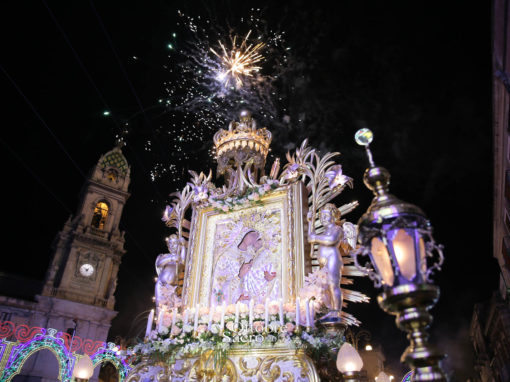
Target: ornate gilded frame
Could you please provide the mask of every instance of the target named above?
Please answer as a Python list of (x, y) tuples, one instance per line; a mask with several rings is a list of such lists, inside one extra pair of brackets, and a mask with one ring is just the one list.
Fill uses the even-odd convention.
[(253, 209), (269, 208), (279, 206), (282, 212), (281, 216), (282, 228), (281, 232), (282, 242), (282, 266), (281, 285), (286, 287), (281, 290), (283, 302), (289, 302), (294, 300), (299, 290), (303, 285), (305, 277), (311, 269), (310, 250), (305, 235), (305, 225), (308, 206), (308, 195), (303, 183), (299, 182), (282, 186), (275, 190), (264, 195), (256, 204), (247, 206), (233, 212), (221, 212), (211, 207), (194, 206), (192, 214), (190, 236), (187, 254), (182, 297), (184, 307), (193, 307), (200, 303), (203, 307), (209, 305), (209, 295), (206, 290), (210, 284), (211, 271), (204, 273), (211, 261), (213, 241), (211, 224), (221, 215), (235, 214)]

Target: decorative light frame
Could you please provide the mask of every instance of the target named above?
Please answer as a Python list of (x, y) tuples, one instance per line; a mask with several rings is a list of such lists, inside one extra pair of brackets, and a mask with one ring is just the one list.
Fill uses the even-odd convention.
[[(25, 325), (18, 325), (9, 321), (0, 322), (0, 381), (8, 382), (21, 371), (24, 364), (29, 357), (38, 351), (46, 349), (52, 352), (56, 357), (59, 366), (58, 377), (61, 382), (71, 382), (74, 365), (77, 359), (77, 355), (74, 351), (83, 346), (84, 353), (90, 354), (94, 367), (103, 362), (111, 362), (118, 371), (119, 375), (119, 382), (124, 382), (129, 372), (132, 368), (114, 349), (116, 345), (88, 339), (81, 341), (73, 341), (72, 345), (66, 338), (67, 333), (60, 332), (52, 328), (29, 327)], [(15, 336), (16, 342), (7, 340), (11, 335)], [(99, 348), (95, 346), (97, 342), (101, 344)], [(93, 349), (93, 354), (88, 353)]]

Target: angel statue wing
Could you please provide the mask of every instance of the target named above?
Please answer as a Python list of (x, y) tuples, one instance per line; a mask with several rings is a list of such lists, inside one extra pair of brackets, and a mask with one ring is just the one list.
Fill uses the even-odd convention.
[(345, 222), (342, 227), (344, 232), (344, 239), (353, 249), (356, 248), (357, 237), (358, 233), (358, 226), (350, 222)]

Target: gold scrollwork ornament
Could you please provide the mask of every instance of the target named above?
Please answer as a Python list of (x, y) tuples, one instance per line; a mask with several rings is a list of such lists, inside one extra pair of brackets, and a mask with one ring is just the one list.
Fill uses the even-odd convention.
[(188, 381), (203, 382), (234, 382), (238, 380), (235, 367), (231, 360), (227, 358), (220, 370), (214, 362), (214, 353), (211, 349), (202, 354), (198, 360), (194, 363), (188, 375)]

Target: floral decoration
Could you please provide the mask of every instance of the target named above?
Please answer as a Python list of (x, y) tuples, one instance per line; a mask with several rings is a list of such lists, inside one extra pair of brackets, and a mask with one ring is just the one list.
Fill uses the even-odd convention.
[(215, 351), (215, 359), (224, 362), (230, 349), (238, 347), (259, 348), (269, 348), (280, 345), (296, 349), (300, 348), (305, 350), (312, 358), (317, 360), (322, 357), (333, 348), (339, 348), (344, 341), (343, 337), (328, 335), (323, 328), (315, 326), (308, 328), (303, 326), (306, 322), (306, 311), (304, 303), (300, 305), (300, 325), (296, 325), (296, 305), (291, 303), (283, 304), (283, 314), (281, 318), (278, 303), (275, 301), (269, 304), (266, 324), (264, 305), (258, 305), (253, 308), (252, 322), (250, 326), (247, 304), (239, 304), (239, 313), (237, 323), (235, 317), (235, 305), (226, 306), (222, 321), (221, 307), (213, 308), (212, 315), (208, 308), (200, 308), (196, 324), (192, 313), (184, 316), (178, 312), (173, 319), (173, 312), (166, 312), (158, 329), (151, 332), (148, 340), (139, 344), (128, 350), (127, 354), (134, 365), (147, 357), (156, 362), (162, 362), (173, 364), (177, 358), (200, 356), (205, 351), (211, 350)]
[(206, 206), (212, 206), (216, 211), (225, 213), (245, 208), (250, 205), (262, 203), (259, 200), (267, 193), (278, 188), (280, 182), (276, 180), (267, 179), (265, 184), (247, 188), (244, 194), (234, 196), (224, 197), (218, 194), (215, 190), (211, 190), (204, 186), (197, 186), (193, 188), (194, 202)]
[(343, 186), (347, 184), (352, 188), (353, 179), (343, 174), (341, 165), (332, 165), (327, 172), (326, 170), (325, 176), (328, 180), (329, 187), (334, 190), (336, 187)]

